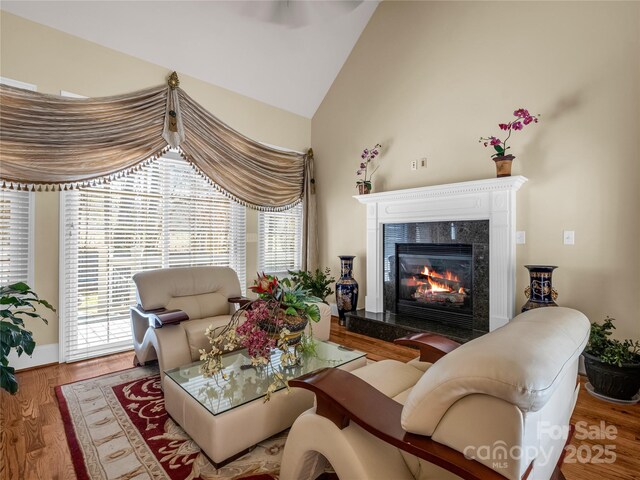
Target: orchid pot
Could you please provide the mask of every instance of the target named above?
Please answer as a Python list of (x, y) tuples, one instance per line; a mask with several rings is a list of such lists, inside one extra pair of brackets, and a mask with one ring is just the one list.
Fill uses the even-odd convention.
[(359, 168), (356, 173), (359, 176), (363, 177), (363, 179), (357, 181), (356, 184), (358, 191), (360, 195), (369, 194), (372, 188), (372, 177), (379, 167), (379, 164), (373, 168), (371, 164), (375, 158), (380, 154), (381, 144), (376, 144), (372, 149), (365, 148), (362, 153)]
[(531, 115), (528, 110), (521, 108), (512, 112), (515, 118), (507, 123), (501, 123), (497, 126), (508, 135), (502, 140), (496, 136), (480, 137), (480, 141), (486, 147), (490, 147), (494, 149), (496, 153), (491, 156), (495, 163), (498, 178), (511, 176), (511, 172), (512, 162), (516, 157), (506, 152), (512, 147), (506, 145), (514, 132), (523, 130), (526, 126), (538, 123), (538, 117), (541, 115)]
[(495, 161), (497, 177), (506, 177), (511, 176), (512, 163), (515, 158), (513, 155), (503, 155), (501, 156), (497, 156), (493, 157), (494, 162)]
[(369, 194), (371, 191), (371, 186), (372, 188), (371, 182), (363, 182), (357, 184), (358, 192), (360, 195)]

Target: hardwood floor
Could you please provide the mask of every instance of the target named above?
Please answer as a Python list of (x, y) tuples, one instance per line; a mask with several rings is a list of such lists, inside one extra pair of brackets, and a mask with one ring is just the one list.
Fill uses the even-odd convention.
[[(55, 386), (125, 369), (132, 367), (133, 351), (71, 364), (53, 365), (19, 373), (20, 391), (15, 397), (0, 391), (0, 479), (5, 480), (57, 479), (72, 480), (75, 476), (61, 418), (54, 392)], [(598, 425), (603, 420), (617, 429), (616, 439), (610, 440), (574, 439), (573, 444), (577, 450), (577, 458), (583, 458), (591, 452), (594, 445), (612, 445), (616, 456), (615, 462), (610, 464), (596, 464), (566, 463), (562, 470), (568, 480), (640, 480), (640, 406), (620, 406), (598, 401), (591, 396), (582, 388), (572, 422), (586, 421), (588, 425)], [(418, 356), (416, 350), (348, 332), (334, 320), (331, 329), (331, 339), (338, 343), (367, 352), (370, 359), (379, 360), (389, 358), (406, 361)]]
[(14, 480), (47, 479), (64, 480), (76, 478), (73, 468), (62, 421), (54, 390), (55, 386), (101, 375), (132, 367), (133, 351), (70, 364), (61, 364), (34, 369), (19, 373), (19, 391), (14, 397), (0, 390), (0, 480)]

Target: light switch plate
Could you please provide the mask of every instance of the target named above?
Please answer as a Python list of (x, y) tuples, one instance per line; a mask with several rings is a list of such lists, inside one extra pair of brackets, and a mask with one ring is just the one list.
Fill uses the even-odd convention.
[(570, 231), (567, 230), (563, 231), (563, 241), (564, 245), (574, 245), (575, 243), (575, 231)]
[(526, 242), (526, 232), (524, 231), (516, 231), (516, 244), (525, 244)]

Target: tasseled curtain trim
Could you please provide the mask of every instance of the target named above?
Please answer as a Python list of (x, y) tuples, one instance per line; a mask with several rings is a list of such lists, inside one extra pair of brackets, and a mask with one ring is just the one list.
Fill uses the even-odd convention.
[(290, 208), (302, 201), (306, 185), (312, 185), (312, 179), (307, 178), (313, 158), (311, 151), (306, 154), (275, 149), (248, 138), (233, 129), (208, 112), (179, 88), (157, 87), (123, 95), (100, 98), (78, 99), (51, 95), (0, 85), (0, 180), (2, 188), (33, 191), (69, 190), (106, 183), (134, 172), (163, 155), (170, 147), (179, 148), (180, 153), (208, 183), (228, 197), (250, 208), (267, 211), (278, 211)]

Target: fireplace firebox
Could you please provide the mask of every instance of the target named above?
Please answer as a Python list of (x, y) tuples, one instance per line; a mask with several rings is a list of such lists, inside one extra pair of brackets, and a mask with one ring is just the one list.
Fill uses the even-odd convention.
[(397, 243), (395, 259), (396, 270), (396, 312), (427, 320), (434, 321), (469, 329), (473, 328), (473, 246), (469, 244), (410, 243)]

